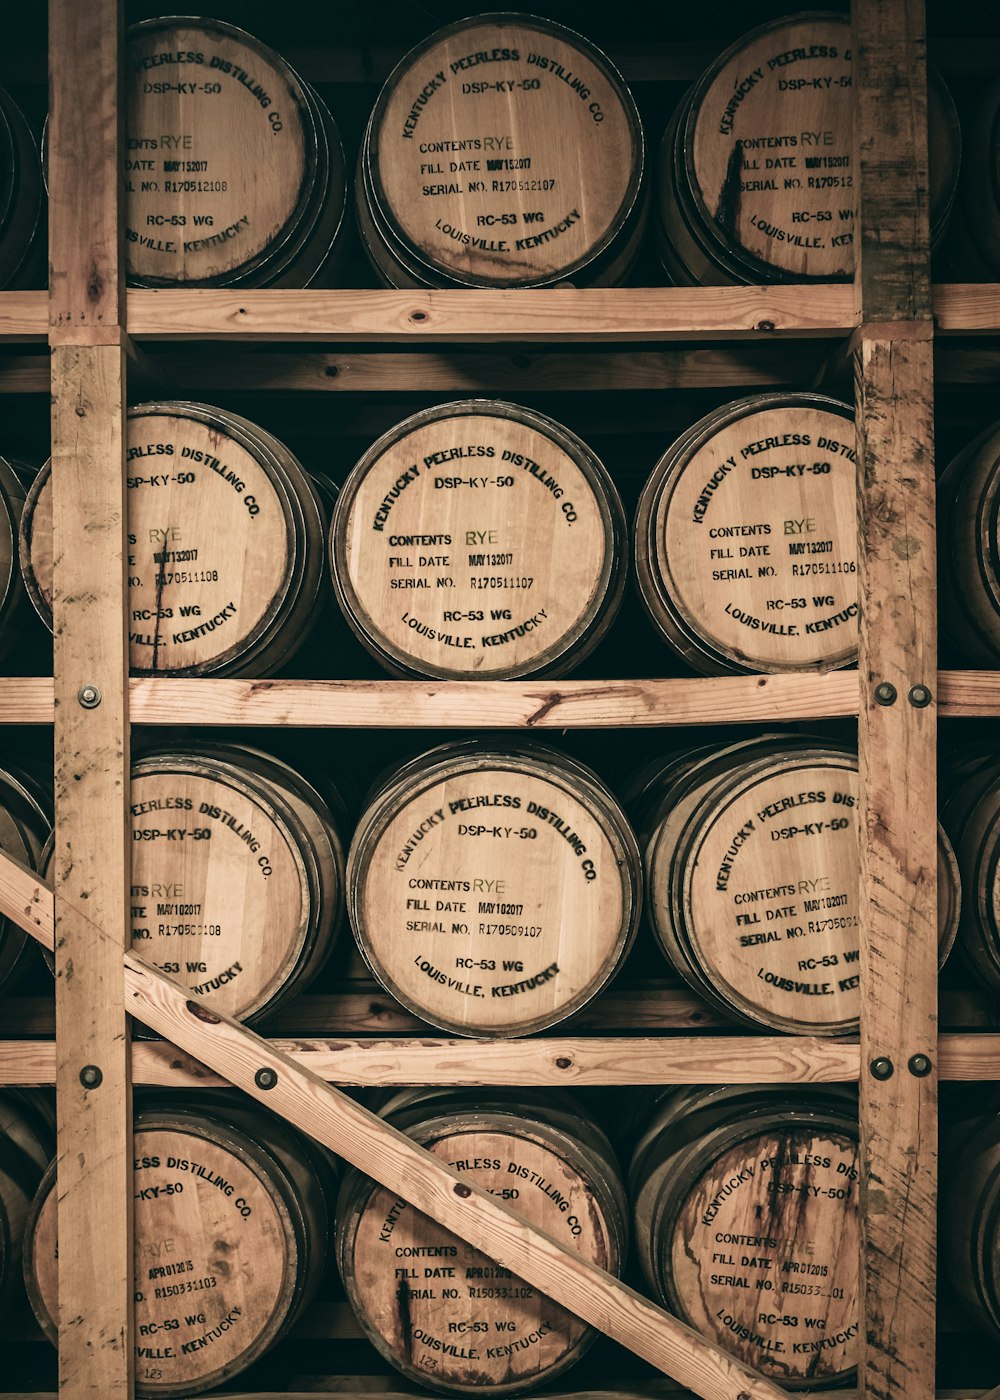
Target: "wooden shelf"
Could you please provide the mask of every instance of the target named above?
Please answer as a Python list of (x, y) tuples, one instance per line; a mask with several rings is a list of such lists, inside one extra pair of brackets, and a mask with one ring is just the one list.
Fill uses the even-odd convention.
[[(629, 1086), (671, 1084), (781, 1084), (854, 1082), (859, 1078), (860, 1052), (856, 1038), (821, 1039), (808, 1037), (739, 1035), (719, 1037), (546, 1037), (507, 1041), (448, 1040), (416, 1036), (366, 1040), (276, 1039), (270, 1043), (332, 1084), (359, 1087), (407, 1085)], [(132, 1078), (135, 1085), (182, 1088), (217, 1087), (226, 1082), (169, 1043), (140, 1041), (132, 1046)], [(1000, 1079), (1000, 1033), (959, 1033), (942, 1035), (939, 1042), (940, 1078), (955, 1080)], [(53, 1041), (13, 1041), (0, 1046), (0, 1086), (54, 1085), (57, 1049)]]
[(127, 296), (129, 333), (136, 340), (219, 340), (348, 343), (522, 343), (734, 340), (776, 336), (843, 336), (856, 325), (855, 292), (849, 284), (812, 286), (502, 290), (395, 291), (385, 290), (131, 290)]
[[(849, 335), (858, 323), (854, 288), (845, 283), (808, 286), (514, 290), (397, 291), (376, 289), (231, 291), (210, 289), (130, 290), (127, 295), (130, 336), (138, 340), (170, 341), (222, 340), (335, 344), (522, 344), (772, 340), (776, 338), (841, 338)], [(939, 284), (933, 291), (934, 328), (941, 335), (1000, 334), (1000, 284)], [(0, 342), (46, 341), (48, 329), (47, 297), (44, 291), (0, 292)]]
[[(855, 716), (858, 712), (858, 682), (855, 670), (824, 674), (635, 680), (601, 680), (448, 682), (420, 681), (231, 680), (176, 678), (134, 678), (130, 681), (131, 719), (136, 725), (370, 728), (570, 729), (575, 728), (672, 727), (745, 723), (783, 723)], [(941, 718), (1000, 718), (1000, 671), (943, 671), (938, 674), (938, 705)], [(0, 725), (53, 723), (54, 692), (49, 677), (0, 678)]]

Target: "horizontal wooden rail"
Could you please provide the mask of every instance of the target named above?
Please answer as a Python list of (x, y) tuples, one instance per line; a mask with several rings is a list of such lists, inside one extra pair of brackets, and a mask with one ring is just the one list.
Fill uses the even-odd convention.
[(318, 341), (329, 343), (521, 343), (666, 341), (768, 338), (779, 335), (832, 337), (850, 333), (857, 321), (853, 288), (847, 285), (812, 286), (495, 290), (392, 291), (382, 290), (137, 290), (128, 292), (129, 334), (137, 339), (169, 340)]
[[(732, 1021), (706, 1004), (682, 984), (623, 976), (559, 1028), (557, 1034), (575, 1035), (585, 1033), (642, 1035), (665, 1031), (693, 1031), (732, 1034), (736, 1029)], [(268, 1020), (262, 1034), (284, 1040), (323, 1038), (351, 1039), (366, 1036), (427, 1035), (427, 1026), (374, 982), (359, 982), (332, 993), (310, 993), (297, 997)], [(942, 988), (940, 993), (941, 1027), (956, 1031), (1000, 1029), (1000, 999), (981, 988)], [(54, 999), (50, 996), (11, 996), (4, 1000), (0, 1036), (5, 1040), (46, 1038), (54, 1034)]]
[[(528, 1224), (517, 1212), (468, 1181), (405, 1135), (331, 1086), (312, 1070), (308, 1051), (296, 1059), (213, 1009), (145, 962), (126, 952), (122, 957), (126, 1004), (132, 1016), (169, 1042), (170, 1053), (246, 1092), (348, 1162), (605, 1334), (707, 1400), (788, 1400), (787, 1392), (752, 1371), (631, 1288), (565, 1246), (548, 1233)], [(54, 941), (54, 898), (52, 892), (24, 867), (0, 852), (0, 909), (50, 950)], [(134, 1070), (144, 1051), (162, 1047), (133, 1046)], [(94, 939), (108, 938), (98, 925), (93, 926)], [(270, 1082), (260, 1084), (265, 1070)]]
[[(403, 292), (374, 289), (229, 291), (210, 289), (131, 290), (127, 295), (130, 334), (149, 340), (233, 340), (345, 344), (538, 343), (743, 340), (780, 336), (834, 338), (849, 335), (858, 324), (853, 287), (833, 284), (814, 286), (651, 288)], [(935, 330), (942, 335), (1000, 334), (1000, 284), (941, 284), (932, 289)], [(45, 292), (0, 292), (0, 342), (47, 340), (47, 304)]]
[(133, 680), (131, 687), (131, 711), (133, 723), (176, 725), (255, 725), (418, 728), (426, 727), (559, 729), (583, 727), (661, 726), (791, 721), (857, 713), (857, 673), (844, 672), (825, 675), (590, 681), (585, 680), (508, 682), (370, 681)]
[[(861, 1057), (856, 1039), (833, 1040), (790, 1036), (539, 1038), (515, 1041), (451, 1040), (414, 1036), (357, 1040), (309, 1038), (267, 1040), (268, 1047), (331, 1084), (367, 1088), (417, 1085), (566, 1087), (728, 1084), (789, 1084), (857, 1082)], [(217, 1087), (226, 1081), (168, 1043), (140, 1041), (133, 1045), (133, 1082), (138, 1085), (192, 1089)], [(939, 1037), (939, 1078), (952, 1081), (1000, 1080), (1000, 1033), (954, 1032)], [(7, 1087), (49, 1085), (55, 1083), (56, 1048), (52, 1040), (0, 1041), (0, 1084)]]

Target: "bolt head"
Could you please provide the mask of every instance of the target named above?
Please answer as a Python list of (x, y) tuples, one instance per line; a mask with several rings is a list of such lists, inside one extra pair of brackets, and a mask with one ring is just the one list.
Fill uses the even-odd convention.
[(83, 708), (90, 709), (96, 708), (101, 703), (102, 697), (100, 689), (96, 686), (92, 684), (86, 684), (79, 689), (78, 694), (78, 701)]
[(894, 1067), (891, 1059), (885, 1056), (881, 1056), (872, 1060), (870, 1066), (870, 1072), (875, 1079), (882, 1081), (888, 1080), (894, 1072)]
[(886, 706), (892, 705), (895, 701), (897, 697), (897, 691), (895, 686), (890, 682), (884, 681), (875, 686), (874, 695), (876, 701), (879, 705)]
[(908, 698), (911, 705), (916, 708), (924, 708), (930, 705), (932, 698), (931, 692), (929, 688), (922, 684), (916, 684), (909, 689)]
[(96, 1089), (102, 1083), (103, 1075), (99, 1067), (95, 1065), (86, 1065), (81, 1069), (79, 1077), (81, 1084), (88, 1089)]
[(277, 1073), (273, 1068), (267, 1067), (262, 1067), (256, 1072), (255, 1081), (257, 1087), (263, 1090), (269, 1090), (274, 1088), (278, 1081), (278, 1077)]
[(909, 1058), (908, 1065), (910, 1073), (916, 1077), (926, 1077), (931, 1073), (932, 1067), (932, 1063), (930, 1059), (927, 1055), (918, 1053)]

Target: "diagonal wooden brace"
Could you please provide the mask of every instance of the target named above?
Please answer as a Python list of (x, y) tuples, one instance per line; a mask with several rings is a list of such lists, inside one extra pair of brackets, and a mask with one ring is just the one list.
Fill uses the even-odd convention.
[[(468, 1181), (403, 1134), (242, 1025), (219, 1014), (144, 961), (126, 952), (123, 957), (127, 1009), (133, 1016), (449, 1230), (705, 1400), (788, 1400), (787, 1392), (747, 1368), (612, 1275), (590, 1263)], [(54, 899), (51, 889), (28, 869), (0, 851), (0, 910), (51, 952), (54, 948)], [(269, 1091), (259, 1088), (255, 1079), (260, 1068), (274, 1070), (278, 1081)], [(95, 924), (94, 937), (105, 937)]]

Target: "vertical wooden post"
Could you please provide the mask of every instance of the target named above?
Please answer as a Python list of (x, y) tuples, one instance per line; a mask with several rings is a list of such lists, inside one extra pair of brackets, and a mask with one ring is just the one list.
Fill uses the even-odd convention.
[(861, 558), (860, 749), (862, 796), (861, 1061), (862, 1225), (860, 1393), (875, 1400), (931, 1400), (934, 1395), (937, 1110), (936, 793), (936, 581), (934, 507), (932, 322), (930, 310), (925, 50), (923, 0), (854, 0), (857, 168), (858, 288), (862, 323), (856, 353)]
[(60, 1397), (64, 1400), (128, 1400), (133, 1395), (131, 1138), (129, 1029), (124, 1007), (122, 952), (127, 940), (129, 857), (126, 822), (129, 766), (124, 539), (124, 296), (120, 229), (119, 0), (50, 0), (50, 334), (53, 392), (52, 415), (56, 841), (55, 852), (58, 1174)]

